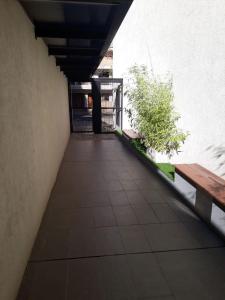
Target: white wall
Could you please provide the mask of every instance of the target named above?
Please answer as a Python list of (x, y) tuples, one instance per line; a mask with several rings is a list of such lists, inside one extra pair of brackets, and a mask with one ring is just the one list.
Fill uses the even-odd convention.
[[(135, 0), (114, 40), (114, 77), (120, 77), (124, 75), (129, 67), (135, 63), (148, 65), (155, 75), (164, 75), (168, 72), (174, 77), (175, 107), (182, 117), (180, 121), (179, 126), (190, 133), (181, 153), (171, 161), (178, 163), (192, 163), (196, 162), (225, 178), (225, 49), (225, 1), (217, 0)], [(220, 158), (215, 158), (215, 150), (206, 148), (210, 146), (222, 148), (224, 155)]]
[(15, 299), (16, 294), (44, 211), (69, 137), (68, 93), (67, 86), (67, 81), (64, 76), (56, 66), (54, 57), (49, 57), (46, 45), (41, 39), (35, 39), (33, 26), (18, 2), (14, 0), (0, 0), (0, 7), (0, 300), (11, 300)]

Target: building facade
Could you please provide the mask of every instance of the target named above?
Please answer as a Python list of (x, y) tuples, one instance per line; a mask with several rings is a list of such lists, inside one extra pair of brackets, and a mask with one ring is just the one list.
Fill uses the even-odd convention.
[[(225, 177), (225, 56), (225, 42), (224, 37), (225, 21), (224, 17), (225, 3), (218, 0), (191, 0), (179, 1), (173, 0), (169, 1), (161, 0), (135, 0), (116, 36), (113, 43), (114, 47), (114, 76), (119, 77), (124, 76), (134, 63), (147, 65), (154, 75), (162, 77), (169, 73), (173, 77), (175, 100), (175, 110), (181, 114), (179, 127), (190, 133), (179, 154), (172, 158), (172, 163), (198, 163), (220, 176)], [(124, 128), (130, 125), (125, 117)]]

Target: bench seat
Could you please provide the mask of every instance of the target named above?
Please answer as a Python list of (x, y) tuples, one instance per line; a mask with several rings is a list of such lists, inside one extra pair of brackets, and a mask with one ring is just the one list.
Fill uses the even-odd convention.
[(132, 129), (125, 129), (124, 128), (123, 133), (129, 140), (140, 139), (141, 139), (141, 138), (140, 134), (136, 132)]
[(213, 202), (218, 205), (221, 209), (225, 211), (225, 180), (224, 180), (203, 167), (198, 164), (176, 164), (175, 167), (176, 172), (184, 178), (184, 179), (197, 188), (197, 190), (201, 190), (203, 191), (210, 196)]

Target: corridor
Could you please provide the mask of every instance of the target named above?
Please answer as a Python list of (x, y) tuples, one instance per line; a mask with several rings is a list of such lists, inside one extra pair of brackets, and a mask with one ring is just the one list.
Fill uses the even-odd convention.
[(179, 198), (156, 175), (152, 173), (112, 134), (99, 135), (85, 134), (72, 134), (66, 151), (32, 252), (17, 300), (151, 300), (178, 300), (225, 299), (225, 253), (224, 242), (189, 210)]

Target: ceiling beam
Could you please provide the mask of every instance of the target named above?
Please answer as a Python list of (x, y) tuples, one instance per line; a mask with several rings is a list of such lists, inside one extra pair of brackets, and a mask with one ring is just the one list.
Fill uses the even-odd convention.
[(82, 72), (88, 73), (91, 72), (93, 70), (93, 66), (86, 66), (82, 67), (80, 66), (78, 67), (74, 66), (68, 67), (64, 67), (60, 66), (60, 70), (66, 73), (72, 73), (77, 72), (75, 73)]
[(78, 48), (74, 47), (58, 46), (49, 46), (49, 55), (64, 55), (81, 56), (98, 56), (99, 54), (99, 49), (95, 48)]
[(72, 84), (76, 82), (90, 82), (91, 81), (91, 77), (83, 77), (85, 78), (79, 77), (74, 77), (76, 78), (71, 77), (67, 77), (70, 84)]
[(54, 3), (71, 4), (88, 5), (108, 5), (110, 6), (119, 5), (122, 3), (130, 1), (128, 0), (20, 0), (21, 3)]
[(56, 58), (56, 65), (61, 66), (65, 66), (63, 67), (70, 66), (87, 66), (91, 64), (94, 64), (98, 57), (94, 58), (91, 58), (81, 57), (79, 58)]
[(45, 22), (36, 22), (34, 23), (35, 27), (35, 33), (36, 37), (61, 38), (81, 39), (100, 40), (105, 40), (107, 36), (107, 33), (100, 28), (83, 28), (80, 26), (72, 24)]
[(78, 70), (74, 71), (63, 71), (66, 76), (71, 77), (90, 77), (92, 74), (93, 73), (89, 70)]
[(75, 75), (68, 74), (64, 74), (69, 80), (70, 81), (75, 81), (82, 82), (89, 81), (91, 77), (91, 74), (90, 76), (87, 74), (73, 74)]

